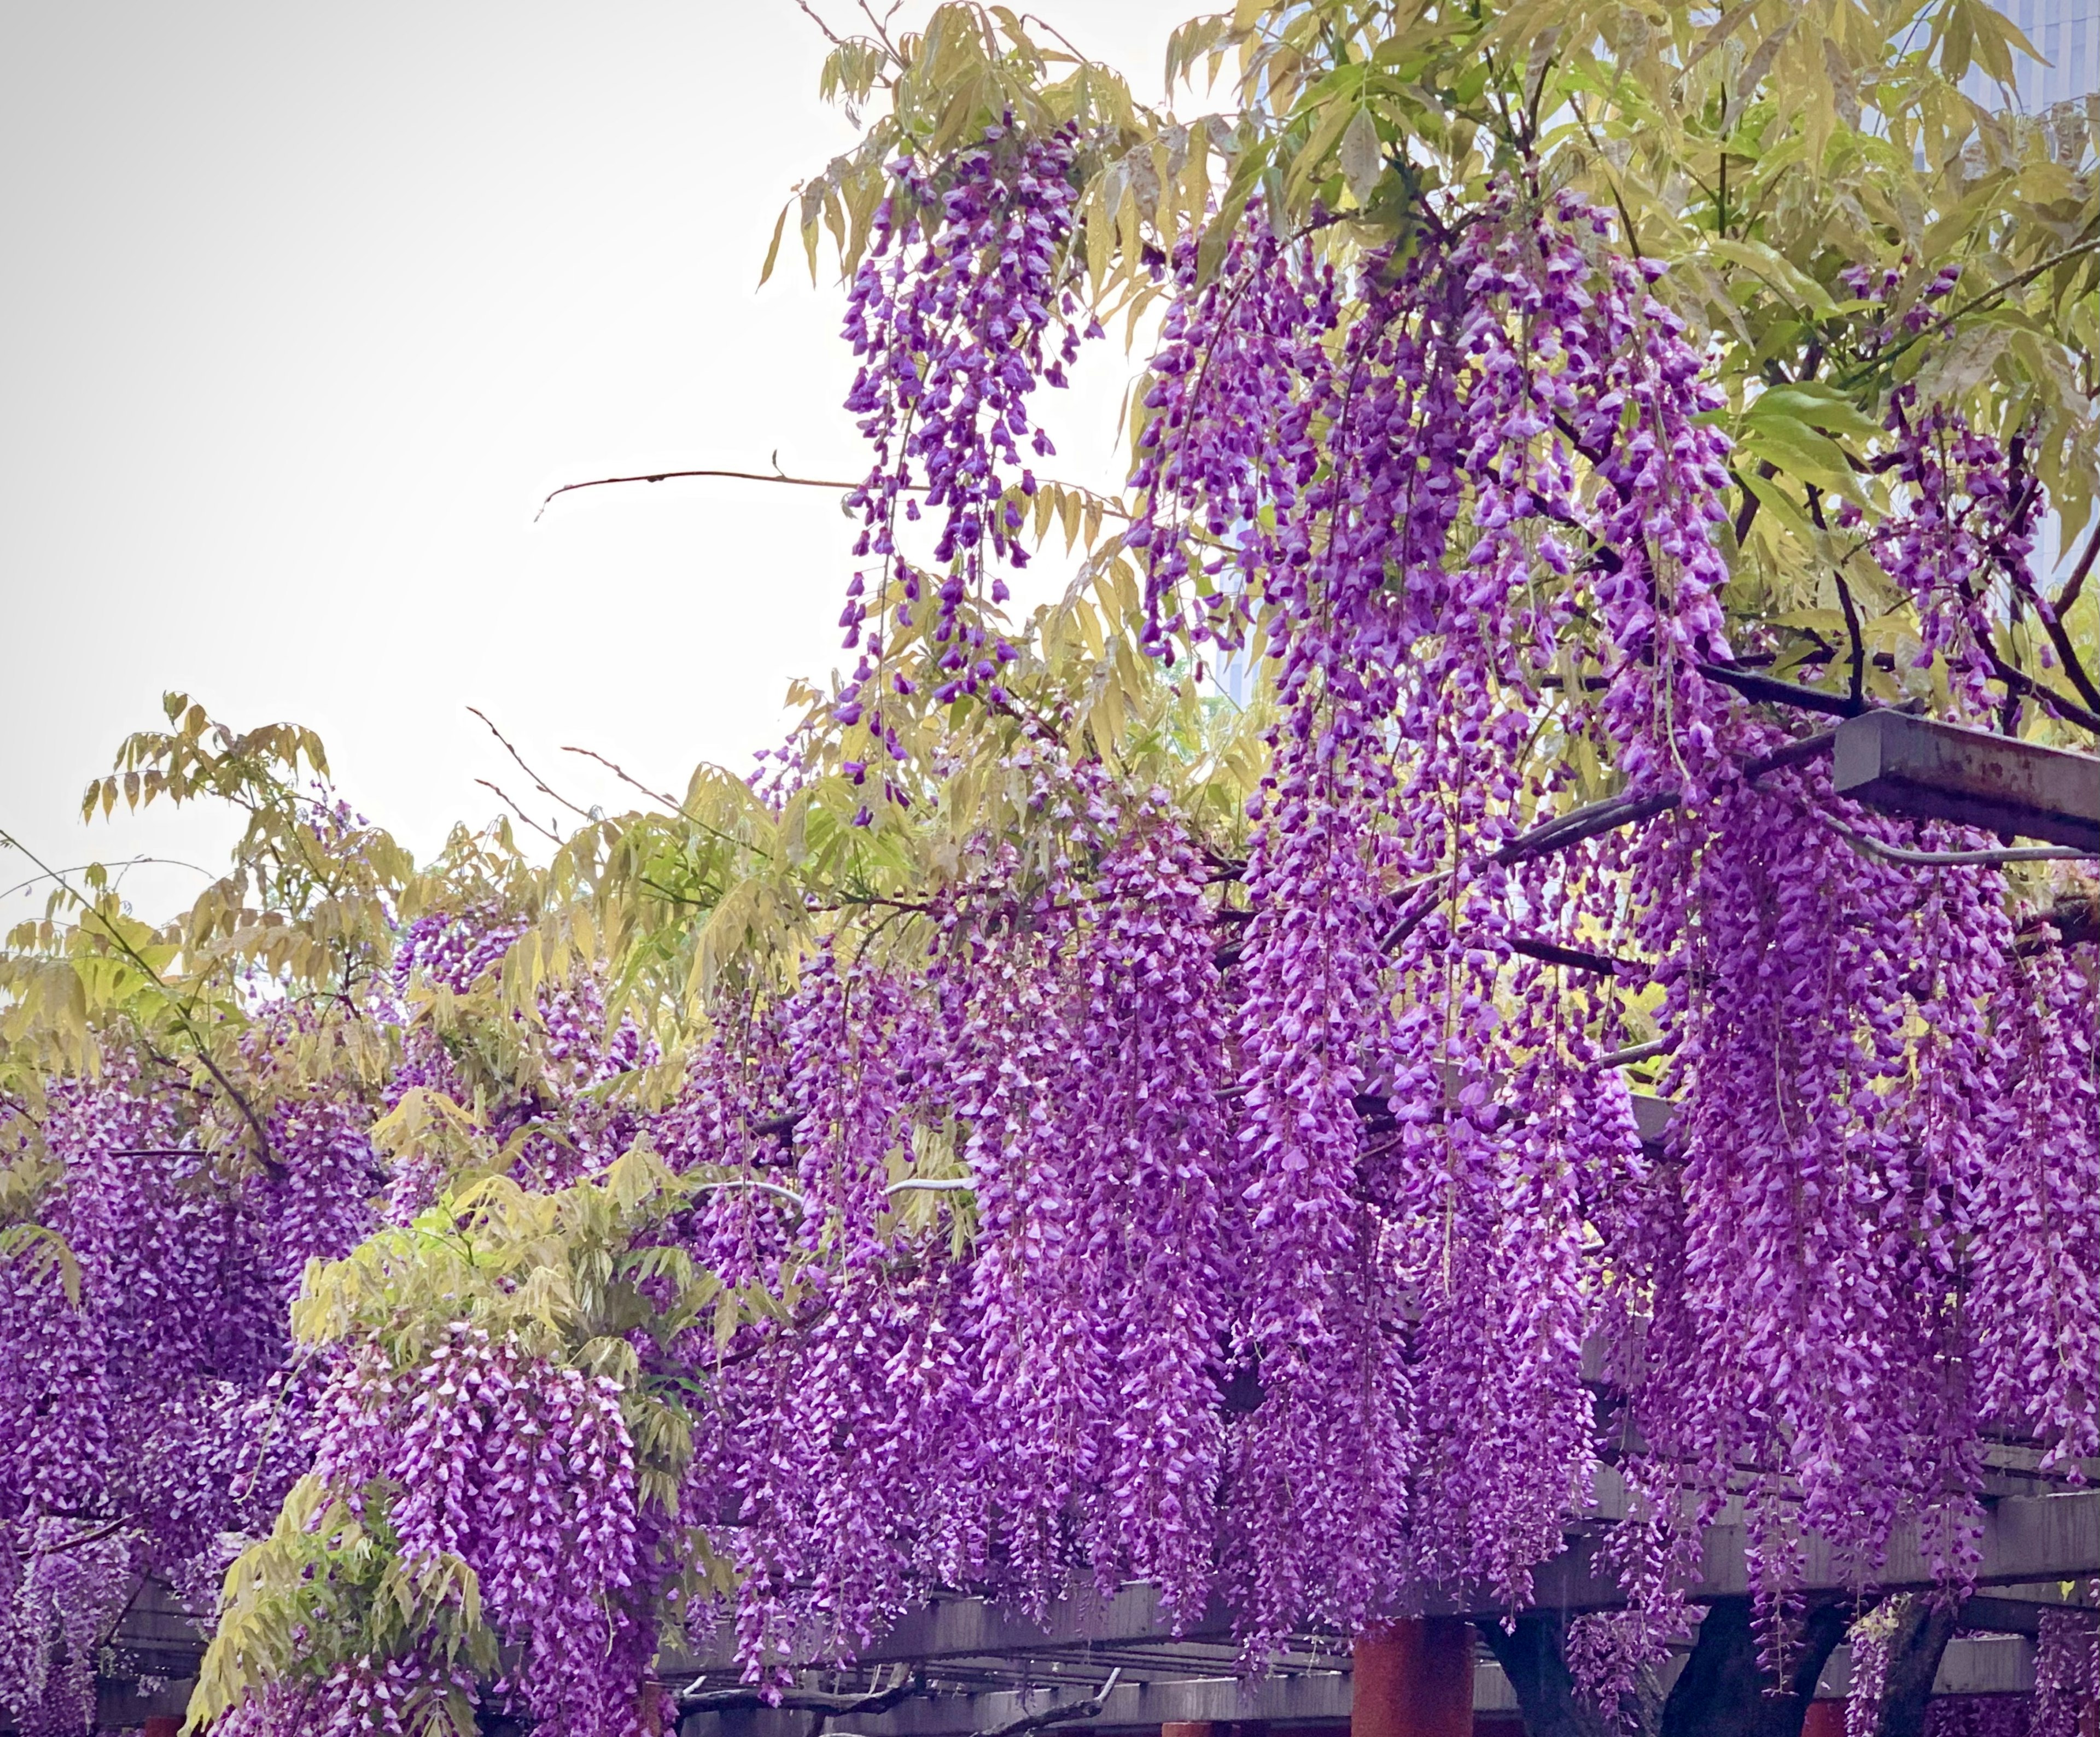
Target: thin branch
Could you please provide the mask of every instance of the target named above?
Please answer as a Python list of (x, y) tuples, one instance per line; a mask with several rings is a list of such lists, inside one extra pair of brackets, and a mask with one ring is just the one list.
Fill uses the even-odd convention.
[(1589, 805), (1532, 828), (1496, 851), (1493, 861), (1507, 865), (1542, 853), (1562, 849), (1599, 834), (1652, 818), (1678, 805), (1682, 793), (1673, 788), (1640, 796), (1621, 796)]
[(1833, 728), (1803, 738), (1745, 764), (1741, 770), (1745, 779), (1753, 783), (1770, 773), (1791, 766), (1801, 765), (1833, 751), (1838, 730)]
[(1781, 704), (1840, 716), (1856, 716), (1868, 709), (1863, 700), (1811, 688), (1730, 665), (1703, 662), (1696, 666), (1701, 675), (1730, 687), (1751, 700)]
[(488, 780), (477, 778), (474, 783), (494, 792), (525, 824), (549, 840), (558, 847), (566, 843), (560, 836), (533, 818), (499, 786)]
[(806, 1214), (810, 1202), (805, 1196), (780, 1185), (755, 1178), (733, 1178), (697, 1185), (695, 1193), (708, 1193), (741, 1188), (754, 1189), (774, 1194), (790, 1202)]
[(1631, 1065), (1661, 1055), (1671, 1048), (1671, 1039), (1659, 1038), (1652, 1041), (1611, 1051), (1598, 1058), (1594, 1065), (1596, 1069), (1602, 1069)]
[(1841, 390), (1847, 390), (1900, 356), (1910, 348), (1939, 334), (1962, 317), (1983, 308), (2032, 282), (2054, 267), (2100, 248), (2100, 236), (2093, 236), (2065, 249), (1954, 307), (1836, 383)]
[(2072, 573), (2052, 606), (2060, 614), (2067, 612), (2076, 603), (2100, 551), (2100, 518), (2096, 518), (2095, 524)]
[[(658, 483), (667, 480), (695, 478), (722, 478), (849, 492), (866, 487), (866, 480), (843, 481), (801, 478), (783, 474), (756, 473), (741, 470), (703, 468), (598, 478), (560, 486), (544, 497), (534, 518), (536, 523), (549, 505), (561, 496), (580, 490), (640, 483)], [(927, 485), (906, 485), (906, 492), (924, 493)]]
[[(782, 472), (761, 473), (732, 469), (702, 468), (598, 478), (561, 486), (543, 498), (533, 521), (537, 522), (548, 506), (560, 496), (580, 490), (640, 483), (654, 483), (675, 479), (715, 478), (752, 481), (772, 484), (852, 492), (868, 487), (867, 479), (848, 481), (798, 477)], [(1042, 478), (1038, 487), (1054, 487), (1081, 496), (1105, 517), (1128, 522), (1134, 515), (1093, 490)], [(899, 484), (902, 492), (921, 494), (929, 493), (930, 484)]]
[(1643, 968), (1633, 962), (1568, 946), (1549, 941), (1520, 936), (1509, 941), (1512, 952), (1544, 963), (1601, 976), (1613, 977), (1621, 967), (1639, 972)]
[(2069, 846), (2011, 847), (1945, 851), (1927, 851), (1890, 845), (1864, 833), (1823, 809), (1811, 808), (1809, 812), (1864, 856), (1899, 865), (1921, 866), (2000, 865), (2035, 861), (2100, 861), (2100, 852)]
[(808, 0), (795, 0), (798, 7), (816, 26), (827, 40), (835, 47), (843, 47), (845, 42), (814, 9)]
[(1104, 1710), (1108, 1699), (1120, 1679), (1121, 1668), (1114, 1668), (1093, 1695), (1083, 1700), (1051, 1708), (1034, 1714), (1026, 1714), (984, 1731), (973, 1734), (973, 1737), (1022, 1737), (1022, 1734), (1061, 1725), (1096, 1718)]
[[(751, 1188), (776, 1195), (807, 1214), (811, 1206), (808, 1197), (780, 1185), (759, 1179), (738, 1177), (698, 1184), (695, 1193), (738, 1188)], [(973, 1178), (913, 1178), (888, 1184), (881, 1192), (887, 1196), (910, 1191), (953, 1191), (973, 1189), (977, 1185)]]
[[(2071, 946), (2100, 940), (2100, 894), (2091, 897), (2060, 899), (2053, 907), (2026, 918), (2018, 925), (2014, 953), (2025, 954), (2052, 945)], [(2054, 931), (2054, 941), (2043, 932), (2047, 929)]]
[(64, 874), (82, 872), (90, 867), (127, 869), (134, 866), (152, 865), (182, 866), (213, 879), (219, 878), (215, 871), (182, 859), (165, 858), (149, 855), (141, 855), (113, 863), (87, 863), (74, 865), (63, 871), (46, 871), (0, 892), (0, 898), (6, 898), (47, 880), (55, 880)]
[(133, 1527), (135, 1523), (129, 1519), (117, 1519), (88, 1532), (69, 1538), (60, 1543), (38, 1548), (38, 1554), (53, 1554), (61, 1551), (81, 1548), (102, 1541)]
[(622, 767), (595, 751), (579, 747), (564, 746), (561, 751), (593, 760), (612, 772), (619, 779), (633, 788), (683, 815), (685, 812), (682, 805), (674, 798), (665, 793), (653, 790), (627, 774)]
[[(1123, 1675), (1123, 1665), (1117, 1665), (1097, 1690), (1082, 1701), (1069, 1701), (1060, 1708), (1045, 1708), (1038, 1714), (1026, 1714), (982, 1730), (973, 1730), (969, 1737), (1023, 1737), (1030, 1730), (1046, 1730), (1055, 1725), (1074, 1725), (1087, 1718), (1101, 1718), (1101, 1711), (1109, 1704), (1109, 1695)], [(858, 1730), (834, 1730), (831, 1737), (868, 1737)]]
[(1849, 699), (1855, 715), (1867, 708), (1863, 685), (1866, 653), (1860, 616), (1851, 588), (1841, 572), (1833, 575), (1851, 645), (1849, 679)]
[(2058, 653), (2065, 673), (2088, 707), (2100, 713), (2100, 686), (2087, 671), (2057, 608), (2048, 602), (2022, 565), (2008, 565), (2008, 571), (2017, 589), (2031, 600), (2045, 631)]
[(574, 803), (552, 789), (540, 776), (524, 761), (518, 752), (488, 716), (470, 704), (465, 708), (484, 724), (512, 759), (527, 775), (533, 780), (536, 789), (587, 822), (595, 823), (601, 817)]
[(2048, 708), (2058, 717), (2100, 735), (2100, 712), (2089, 709), (2061, 691), (2029, 676), (2009, 663), (1988, 641), (1979, 641), (1991, 664), (1993, 678), (2003, 683), (2010, 693), (2032, 698)]

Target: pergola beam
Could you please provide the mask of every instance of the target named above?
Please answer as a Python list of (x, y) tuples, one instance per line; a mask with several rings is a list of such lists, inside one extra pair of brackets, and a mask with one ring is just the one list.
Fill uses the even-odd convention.
[[(1352, 1710), (1352, 1677), (1343, 1655), (1331, 1670), (1249, 1680), (1223, 1675), (1118, 1685), (1104, 1699), (1101, 1713), (1076, 1728), (1090, 1731), (1155, 1729), (1163, 1725), (1261, 1722), (1290, 1726), (1347, 1725)], [(1050, 1684), (1029, 1689), (922, 1695), (880, 1715), (847, 1722), (859, 1737), (955, 1737), (997, 1729), (1025, 1716), (1081, 1703), (1090, 1695), (1085, 1686)], [(2005, 1634), (1948, 1642), (1931, 1688), (1935, 1695), (2023, 1695), (2032, 1692), (2034, 1681), (2033, 1647), (2019, 1634)], [(688, 1717), (683, 1737), (807, 1737), (807, 1715), (759, 1712), (724, 1720)], [(1476, 1664), (1473, 1704), (1476, 1713), (1514, 1713), (1518, 1701), (1501, 1666), (1485, 1658)], [(1851, 1691), (1850, 1653), (1842, 1649), (1833, 1654), (1817, 1686), (1818, 1699), (1842, 1699)]]
[[(1058, 1655), (1098, 1676), (1118, 1662), (1118, 1648), (1231, 1644), (1231, 1613), (1220, 1600), (1177, 1632), (1149, 1585), (1128, 1585), (1106, 1603), (1087, 1597), (1055, 1606), (1046, 1626), (976, 1599), (945, 1599), (909, 1614), (858, 1656), (861, 1665), (1044, 1659)], [(2100, 1573), (2100, 1491), (2005, 1498), (1992, 1504), (1983, 1519), (1976, 1583), (1988, 1587), (2065, 1580)], [(1616, 1608), (1624, 1602), (1617, 1577), (1595, 1563), (1599, 1535), (1586, 1530), (1574, 1536), (1563, 1554), (1534, 1571), (1535, 1601), (1540, 1607), (1574, 1611)], [(1724, 1523), (1709, 1528), (1702, 1541), (1703, 1572), (1689, 1595), (1699, 1603), (1748, 1592), (1745, 1526)], [(1882, 1569), (1871, 1578), (1880, 1590), (1926, 1589), (1937, 1585), (1931, 1556), (1911, 1525), (1899, 1528)], [(1861, 1578), (1826, 1542), (1811, 1535), (1806, 1541), (1802, 1592), (1846, 1592)], [(1486, 1588), (1468, 1594), (1436, 1594), (1424, 1602), (1428, 1614), (1499, 1618), (1503, 1606)], [(695, 1670), (733, 1672), (731, 1646), (726, 1641), (717, 1654), (690, 1661)]]
[(1837, 792), (1896, 813), (1957, 822), (1991, 831), (2100, 852), (2100, 757), (2049, 747), (1992, 733), (1882, 710), (1848, 719), (1836, 731), (1833, 784)]

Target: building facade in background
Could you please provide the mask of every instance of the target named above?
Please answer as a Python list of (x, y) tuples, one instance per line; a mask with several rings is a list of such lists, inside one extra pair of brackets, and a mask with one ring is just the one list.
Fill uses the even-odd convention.
[(2014, 22), (2049, 64), (2022, 60), (2018, 64), (2018, 107), (2028, 112), (2035, 112), (2055, 103), (2089, 95), (2100, 90), (2100, 0), (1997, 0), (1999, 9)]

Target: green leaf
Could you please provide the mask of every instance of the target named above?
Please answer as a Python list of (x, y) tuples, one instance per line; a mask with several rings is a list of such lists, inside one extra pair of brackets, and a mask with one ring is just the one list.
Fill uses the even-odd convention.
[(1831, 492), (1856, 496), (1860, 487), (1842, 449), (1830, 438), (1806, 421), (1777, 409), (1759, 415), (1762, 401), (1746, 416), (1737, 442), (1740, 461), (1767, 461), (1786, 474)]
[(1758, 398), (1752, 415), (1785, 415), (1834, 435), (1870, 441), (1885, 432), (1881, 423), (1861, 412), (1851, 399), (1822, 382), (1804, 381), (1770, 387)]
[(1759, 240), (1714, 236), (1706, 242), (1705, 251), (1710, 255), (1736, 264), (1752, 274), (1794, 305), (1818, 316), (1833, 313), (1837, 306), (1827, 291), (1772, 249)]
[(775, 224), (758, 280), (761, 286), (769, 280), (774, 268), (784, 232), (785, 223), (794, 201), (791, 201), (783, 206)]

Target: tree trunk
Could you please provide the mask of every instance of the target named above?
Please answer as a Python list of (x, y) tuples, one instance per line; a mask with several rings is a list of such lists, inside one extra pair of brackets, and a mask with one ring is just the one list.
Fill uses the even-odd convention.
[(1957, 1615), (1951, 1604), (1922, 1594), (1904, 1594), (1891, 1598), (1886, 1603), (1895, 1607), (1894, 1633), (1890, 1640), (1884, 1691), (1873, 1730), (1873, 1737), (1922, 1737), (1928, 1701), (1947, 1643), (1954, 1632)]
[(1518, 1616), (1513, 1631), (1505, 1629), (1500, 1619), (1480, 1619), (1477, 1626), (1511, 1683), (1524, 1719), (1526, 1737), (1656, 1737), (1661, 1698), (1650, 1673), (1646, 1673), (1631, 1730), (1587, 1700), (1576, 1686), (1564, 1659), (1565, 1620), (1558, 1612), (1532, 1610)]
[(1701, 1627), (1696, 1644), (1663, 1707), (1660, 1737), (1800, 1737), (1803, 1720), (1823, 1668), (1849, 1625), (1849, 1607), (1836, 1604), (1820, 1605), (1809, 1612), (1787, 1681), (1782, 1684), (1760, 1669), (1752, 1629), (1750, 1599), (1738, 1596), (1714, 1599)]

